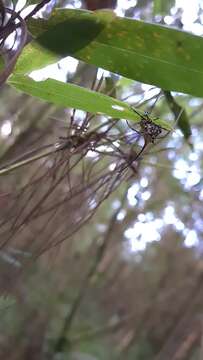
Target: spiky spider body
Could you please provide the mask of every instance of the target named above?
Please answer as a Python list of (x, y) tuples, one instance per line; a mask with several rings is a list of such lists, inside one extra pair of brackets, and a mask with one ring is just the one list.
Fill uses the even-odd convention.
[(155, 124), (148, 116), (147, 118), (143, 117), (140, 122), (141, 132), (144, 138), (147, 143), (154, 143), (155, 139), (162, 133), (162, 129), (159, 125)]
[(134, 131), (143, 136), (143, 137), (145, 141), (145, 146), (149, 143), (154, 143), (156, 139), (157, 139), (164, 129), (160, 125), (156, 124), (155, 123), (149, 116), (149, 114), (150, 113), (146, 112), (143, 114), (139, 113), (138, 111), (133, 108), (133, 109), (140, 117), (141, 118), (139, 123), (140, 129), (141, 130), (138, 130), (134, 128), (127, 122), (129, 127)]

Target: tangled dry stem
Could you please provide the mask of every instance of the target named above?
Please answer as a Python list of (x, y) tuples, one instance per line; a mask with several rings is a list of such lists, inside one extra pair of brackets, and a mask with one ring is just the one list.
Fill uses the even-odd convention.
[[(137, 175), (140, 157), (149, 142), (154, 142), (154, 132), (161, 133), (156, 129), (152, 128), (152, 124), (148, 125), (149, 133), (143, 135), (143, 118), (140, 127), (140, 133), (144, 138), (144, 145), (140, 148), (137, 144), (128, 145), (126, 134), (126, 129), (122, 131), (118, 121), (110, 120), (104, 123), (100, 123), (97, 127), (92, 129), (91, 124), (86, 117), (80, 126), (77, 126), (73, 115), (67, 130), (67, 137), (60, 137), (54, 153), (43, 159), (39, 159), (32, 165), (27, 165), (26, 169), (28, 176), (25, 184), (16, 191), (8, 193), (8, 207), (4, 209), (0, 225), (0, 244), (1, 248), (11, 244), (21, 244), (22, 248), (30, 249), (33, 254), (37, 256), (62, 243), (75, 233), (90, 220), (103, 202), (118, 188), (121, 183)], [(152, 131), (153, 138), (149, 138)]]

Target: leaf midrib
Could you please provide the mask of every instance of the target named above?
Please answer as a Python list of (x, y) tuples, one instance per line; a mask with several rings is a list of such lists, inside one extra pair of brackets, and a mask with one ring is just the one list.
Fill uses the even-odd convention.
[(95, 41), (95, 39), (92, 43), (94, 44), (101, 45), (104, 47), (115, 49), (117, 49), (125, 53), (134, 54), (137, 56), (138, 56), (151, 60), (161, 63), (170, 65), (171, 66), (175, 67), (178, 69), (184, 69), (185, 71), (189, 71), (192, 73), (203, 74), (203, 71), (198, 70), (190, 67), (187, 67), (183, 65), (173, 64), (175, 63), (171, 62), (154, 57), (142, 54), (138, 52), (136, 52), (130, 49), (124, 49), (118, 46), (108, 45), (105, 43), (99, 41)]

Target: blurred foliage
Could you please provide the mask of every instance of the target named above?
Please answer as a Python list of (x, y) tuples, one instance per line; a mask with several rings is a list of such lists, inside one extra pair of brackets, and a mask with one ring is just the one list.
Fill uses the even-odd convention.
[(202, 97), (203, 93), (201, 85), (202, 69), (201, 58), (201, 54), (203, 50), (203, 42), (202, 38), (185, 32), (161, 26), (161, 25), (138, 21), (126, 18), (116, 17), (112, 11), (98, 11), (95, 13), (85, 11), (71, 10), (54, 10), (49, 21), (38, 19), (31, 19), (28, 28), (37, 41), (42, 47), (34, 43), (29, 46), (20, 62), (15, 71), (22, 71), (25, 65), (27, 70), (27, 64), (32, 64), (29, 60), (38, 49), (38, 54), (37, 59), (43, 59), (44, 65), (56, 56), (61, 57), (70, 55), (85, 62), (132, 79), (163, 88), (167, 90), (183, 92)]
[(12, 298), (8, 296), (1, 296), (0, 299), (0, 311), (4, 311), (8, 309), (7, 308), (15, 304), (15, 299)]
[(153, 5), (153, 9), (154, 15), (165, 15), (169, 13), (171, 8), (175, 5), (175, 0), (154, 0)]
[(170, 92), (165, 91), (164, 93), (166, 98), (168, 102), (168, 104), (174, 114), (174, 118), (177, 119), (177, 124), (182, 132), (186, 140), (190, 140), (189, 139), (192, 134), (190, 123), (187, 115), (184, 109), (179, 106), (177, 102), (174, 99)]

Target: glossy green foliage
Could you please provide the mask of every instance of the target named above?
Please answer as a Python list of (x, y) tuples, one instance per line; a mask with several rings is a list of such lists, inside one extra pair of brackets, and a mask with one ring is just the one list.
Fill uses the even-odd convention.
[(93, 113), (101, 113), (106, 114), (113, 117), (125, 117), (123, 118), (139, 121), (140, 119), (139, 115), (135, 113), (129, 105), (122, 102), (113, 98), (97, 92), (92, 91), (83, 87), (78, 86), (73, 84), (65, 83), (56, 80), (50, 79), (43, 81), (35, 81), (27, 76), (17, 76), (17, 75), (10, 78), (9, 83), (18, 89), (26, 93), (40, 98), (59, 106), (63, 106), (72, 107), (77, 109), (81, 109)]
[[(51, 17), (47, 22), (46, 20), (32, 19), (29, 24), (29, 29), (40, 45), (49, 50), (54, 59), (69, 55), (126, 77), (146, 83), (155, 85), (164, 89), (182, 92), (191, 94), (195, 96), (203, 96), (203, 68), (202, 64), (203, 44), (203, 38), (181, 31), (162, 26), (126, 18), (116, 17), (114, 13), (107, 11), (92, 12), (80, 10), (54, 10)], [(41, 65), (45, 65), (47, 60), (42, 60)], [(43, 59), (43, 51), (39, 54)]]
[[(99, 113), (108, 115), (117, 118), (123, 118), (137, 122), (139, 122), (141, 118), (128, 104), (101, 93), (95, 92), (85, 88), (73, 84), (65, 83), (51, 79), (44, 81), (35, 81), (27, 76), (17, 75), (10, 77), (9, 84), (22, 91), (33, 96), (38, 97), (59, 106), (71, 107), (94, 113)], [(154, 121), (156, 124), (161, 126), (168, 130), (171, 130), (171, 126), (165, 121), (159, 119)]]

